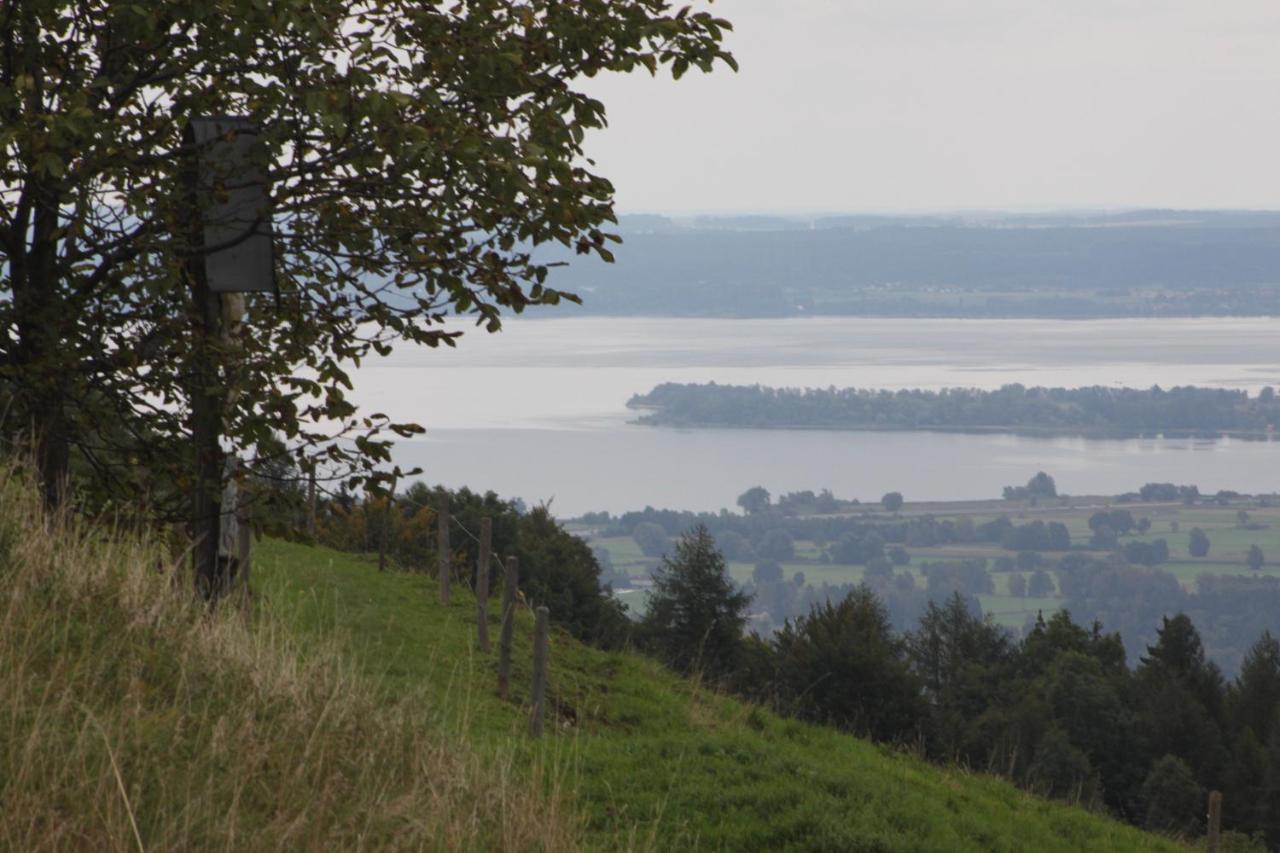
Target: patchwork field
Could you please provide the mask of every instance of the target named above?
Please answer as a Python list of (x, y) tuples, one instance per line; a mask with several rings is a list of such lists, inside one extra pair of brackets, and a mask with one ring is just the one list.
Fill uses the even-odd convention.
[[(1195, 505), (1166, 502), (1120, 502), (1101, 496), (1081, 496), (1037, 506), (1025, 502), (985, 501), (906, 503), (899, 516), (932, 516), (940, 520), (967, 518), (976, 525), (1004, 516), (1018, 524), (1035, 520), (1064, 523), (1070, 532), (1073, 548), (1102, 557), (1103, 552), (1088, 551), (1090, 515), (1104, 508), (1127, 509), (1136, 520), (1148, 519), (1151, 527), (1143, 534), (1134, 533), (1120, 538), (1120, 542), (1166, 540), (1171, 559), (1157, 567), (1173, 574), (1186, 589), (1193, 590), (1200, 575), (1255, 575), (1246, 564), (1250, 547), (1257, 544), (1266, 559), (1259, 575), (1280, 576), (1280, 506), (1270, 499), (1236, 497), (1222, 504), (1209, 499)], [(780, 564), (787, 579), (801, 572), (805, 584), (845, 584), (863, 581), (865, 566), (828, 561), (825, 547), (810, 541), (795, 541), (795, 557)], [(1010, 573), (992, 571), (997, 594), (978, 596), (984, 609), (1000, 623), (1018, 629), (1039, 612), (1047, 613), (1061, 607), (1061, 597), (1027, 597), (1010, 595)], [(646, 556), (630, 536), (599, 537), (589, 526), (576, 525), (574, 529), (608, 554), (615, 570), (632, 576), (635, 587), (642, 587), (660, 559)], [(895, 571), (911, 571), (919, 588), (925, 583), (919, 569), (926, 563), (961, 559), (1013, 557), (1017, 554), (993, 542), (929, 547), (906, 547), (911, 561)], [(1208, 556), (1197, 558), (1188, 553), (1191, 529), (1201, 528), (1211, 541)], [(621, 598), (635, 611), (642, 610), (646, 596), (643, 587), (620, 591)], [(729, 570), (738, 582), (750, 582), (755, 563), (730, 561)], [(875, 504), (848, 515), (870, 519), (889, 517)], [(1047, 551), (1044, 556), (1051, 561), (1062, 554)], [(1056, 589), (1059, 585), (1055, 570), (1049, 569)]]

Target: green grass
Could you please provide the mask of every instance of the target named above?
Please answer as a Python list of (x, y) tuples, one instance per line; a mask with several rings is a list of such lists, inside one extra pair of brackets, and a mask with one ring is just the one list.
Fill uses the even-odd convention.
[[(930, 765), (901, 752), (777, 716), (674, 677), (646, 659), (630, 653), (597, 651), (553, 631), (551, 654), (549, 736), (537, 742), (522, 739), (530, 653), (530, 618), (522, 611), (518, 622), (512, 700), (500, 701), (494, 693), (494, 657), (474, 647), (474, 602), (465, 590), (456, 591), (451, 606), (440, 606), (433, 583), (423, 576), (383, 573), (359, 557), (269, 540), (258, 549), (255, 572), (260, 605), (301, 637), (334, 640), (368, 680), (381, 686), (386, 701), (427, 694), (442, 711), (432, 716), (432, 724), (477, 749), (550, 769), (541, 778), (578, 811), (582, 844), (588, 848), (888, 850), (1174, 850), (1174, 844), (1080, 809), (1040, 800), (988, 776)], [(488, 617), (496, 634), (496, 609)]]
[[(334, 623), (317, 605), (327, 594), (340, 621), (363, 607), (372, 645), (390, 649), (400, 641), (373, 612), (382, 598), (335, 586), (308, 598), (316, 631), (293, 632), (265, 611), (250, 626), (231, 602), (214, 615), (189, 595), (190, 581), (177, 583), (166, 553), (149, 542), (43, 515), (39, 496), (22, 474), (0, 466), (0, 843), (0, 850), (411, 850), (572, 849), (579, 844), (579, 822), (542, 779), (543, 763), (499, 746), (499, 728), (486, 749), (472, 744), (457, 716), (471, 705), (411, 672), (395, 681), (391, 672), (353, 666), (325, 635)], [(507, 735), (507, 743), (522, 746), (526, 739)]]

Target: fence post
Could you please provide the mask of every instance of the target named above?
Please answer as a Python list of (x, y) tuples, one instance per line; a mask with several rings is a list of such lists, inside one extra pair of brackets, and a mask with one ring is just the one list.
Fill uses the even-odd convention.
[(451, 565), (450, 528), (449, 499), (447, 492), (443, 492), (440, 501), (438, 511), (438, 568), (440, 595), (440, 600), (443, 605), (448, 606), (450, 602)]
[(491, 518), (483, 517), (480, 524), (480, 537), (476, 584), (477, 618), (477, 639), (479, 648), (487, 653), (491, 649), (487, 623), (487, 601), (489, 593), (489, 581), (491, 550), (492, 526)]
[(539, 606), (536, 610), (536, 616), (533, 655), (532, 703), (530, 719), (530, 735), (539, 738), (543, 732), (545, 699), (548, 661), (549, 612), (547, 607)]
[(313, 469), (309, 474), (308, 491), (308, 503), (307, 530), (310, 535), (314, 537), (316, 533), (317, 486), (316, 474)]
[(235, 510), (238, 530), (237, 552), (236, 556), (238, 563), (236, 582), (239, 586), (240, 606), (242, 613), (247, 619), (251, 612), (251, 591), (250, 586), (252, 562), (252, 531), (248, 512), (242, 500), (238, 498)]
[(396, 479), (393, 476), (381, 518), (379, 541), (379, 553), (378, 568), (380, 572), (385, 571), (390, 520), (394, 500), (396, 484)]
[(1212, 791), (1209, 796), (1208, 813), (1207, 853), (1220, 853), (1221, 846), (1220, 837), (1222, 802), (1222, 794), (1218, 791)]
[(508, 696), (512, 641), (513, 637), (518, 574), (518, 562), (514, 556), (506, 557), (503, 592), (501, 604), (502, 619), (499, 648), (498, 677), (498, 695), (504, 699)]

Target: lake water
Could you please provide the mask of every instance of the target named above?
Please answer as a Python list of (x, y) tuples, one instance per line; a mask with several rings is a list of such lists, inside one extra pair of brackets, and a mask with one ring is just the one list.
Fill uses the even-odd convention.
[(470, 327), (455, 350), (410, 350), (365, 364), (355, 379), (361, 406), (427, 427), (426, 438), (398, 443), (394, 459), (403, 466), (421, 466), (428, 481), (495, 491), (534, 503), (550, 500), (557, 515), (658, 506), (704, 510), (733, 507), (737, 494), (758, 483), (774, 493), (830, 487), (838, 496), (875, 499), (888, 490), (901, 490), (909, 499), (997, 498), (1004, 484), (1024, 482), (1039, 469), (1049, 471), (1066, 493), (1118, 493), (1155, 479), (1245, 491), (1280, 491), (1280, 444), (1237, 440), (1169, 439), (1096, 440), (959, 434), (656, 429), (628, 424), (627, 398), (664, 381), (886, 388), (996, 387), (1013, 381), (1029, 385), (1198, 385), (1255, 389), (1280, 383), (1280, 318), (1071, 321), (826, 318), (765, 320), (560, 317), (513, 320), (496, 336)]

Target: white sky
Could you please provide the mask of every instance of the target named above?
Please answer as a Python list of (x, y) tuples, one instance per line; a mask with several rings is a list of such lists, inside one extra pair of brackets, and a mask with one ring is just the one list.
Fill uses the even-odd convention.
[(737, 75), (725, 67), (709, 77), (693, 72), (677, 83), (643, 73), (588, 82), (588, 90), (606, 102), (611, 128), (588, 139), (588, 153), (615, 183), (620, 211), (883, 211), (1135, 206), (1280, 208), (1280, 0), (718, 0), (710, 9), (735, 24), (727, 43), (743, 67)]

